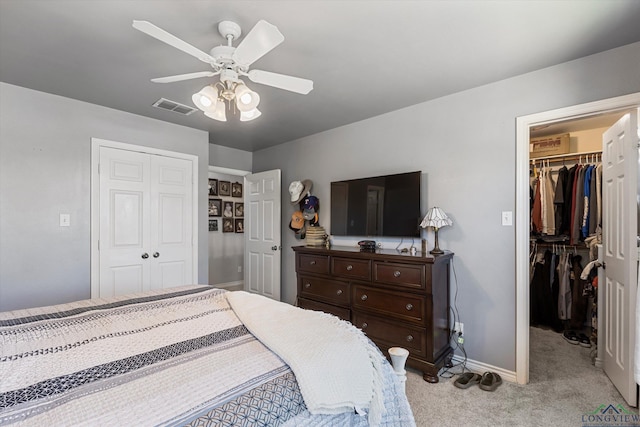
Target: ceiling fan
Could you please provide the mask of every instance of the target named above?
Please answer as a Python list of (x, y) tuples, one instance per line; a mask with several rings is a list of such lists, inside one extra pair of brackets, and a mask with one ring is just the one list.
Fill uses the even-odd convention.
[(169, 83), (198, 78), (220, 75), (220, 81), (207, 86), (192, 96), (193, 103), (210, 118), (221, 121), (226, 121), (227, 102), (241, 112), (240, 121), (253, 120), (261, 114), (257, 107), (260, 100), (259, 95), (245, 85), (239, 76), (245, 76), (253, 82), (286, 90), (301, 94), (308, 94), (313, 88), (313, 81), (301, 78), (261, 70), (249, 69), (253, 63), (284, 41), (284, 37), (277, 27), (263, 20), (259, 21), (244, 38), (238, 46), (233, 47), (232, 43), (241, 36), (241, 28), (237, 23), (230, 21), (223, 21), (218, 24), (218, 31), (227, 40), (227, 44), (214, 47), (208, 54), (147, 21), (133, 20), (133, 27), (142, 32), (182, 51), (210, 65), (214, 70), (176, 75), (151, 79), (155, 83)]

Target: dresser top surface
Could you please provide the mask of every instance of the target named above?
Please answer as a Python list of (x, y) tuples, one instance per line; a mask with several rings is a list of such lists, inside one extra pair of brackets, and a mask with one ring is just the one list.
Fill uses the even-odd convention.
[(393, 249), (378, 249), (374, 252), (362, 251), (357, 247), (341, 246), (333, 246), (329, 249), (324, 247), (302, 246), (293, 246), (292, 249), (296, 252), (311, 254), (339, 256), (348, 256), (354, 258), (377, 259), (382, 259), (387, 260), (391, 259), (403, 262), (410, 261), (410, 262), (433, 263), (440, 259), (452, 258), (453, 252), (447, 251), (441, 255), (434, 255), (427, 252), (426, 255), (418, 251), (414, 256), (409, 252), (403, 252)]

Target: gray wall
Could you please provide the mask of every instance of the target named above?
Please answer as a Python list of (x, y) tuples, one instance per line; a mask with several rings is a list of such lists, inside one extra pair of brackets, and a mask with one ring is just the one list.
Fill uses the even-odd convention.
[[(515, 370), (515, 228), (501, 226), (501, 211), (515, 211), (515, 139), (516, 117), (640, 91), (640, 42), (624, 47), (441, 98), (254, 153), (254, 172), (278, 168), (282, 170), (283, 190), (282, 222), (287, 225), (293, 209), (288, 200), (288, 185), (292, 180), (310, 179), (314, 182), (313, 193), (320, 198), (320, 224), (329, 229), (329, 182), (336, 180), (418, 170), (424, 173), (422, 202), (423, 210), (435, 205), (444, 209), (453, 220), (453, 226), (442, 229), (439, 234), (440, 247), (455, 252), (454, 262), (458, 291), (457, 304), (465, 330), (465, 345), (469, 358), (509, 370)], [(282, 300), (294, 303), (296, 293), (294, 255), (290, 247), (299, 244), (287, 227), (283, 227)], [(429, 233), (429, 247), (434, 244)]]
[(241, 150), (222, 146), (214, 144), (210, 144), (209, 155), (209, 165), (222, 167), (244, 171), (252, 171), (252, 161), (253, 157), (251, 152)]
[[(208, 277), (207, 181), (209, 148), (207, 132), (197, 130), (11, 85), (0, 83), (0, 311), (67, 302), (90, 297), (90, 207), (91, 141), (93, 137), (191, 154), (198, 156), (199, 214), (198, 281), (206, 284)], [(59, 227), (59, 213), (71, 213), (71, 227)]]

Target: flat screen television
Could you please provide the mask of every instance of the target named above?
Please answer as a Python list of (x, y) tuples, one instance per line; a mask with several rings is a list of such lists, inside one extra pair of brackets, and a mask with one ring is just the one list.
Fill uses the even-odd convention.
[(419, 224), (421, 220), (420, 204), (421, 196), (421, 171), (373, 177), (331, 182), (331, 211), (330, 234), (336, 236), (395, 237), (420, 237), (420, 231)]

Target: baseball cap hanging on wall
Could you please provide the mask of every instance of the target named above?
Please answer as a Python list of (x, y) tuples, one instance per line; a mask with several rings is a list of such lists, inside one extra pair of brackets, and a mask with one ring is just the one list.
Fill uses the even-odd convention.
[(301, 200), (310, 193), (313, 184), (311, 180), (306, 179), (301, 181), (292, 181), (289, 187), (289, 191), (291, 196), (290, 200), (292, 204), (300, 203)]
[(297, 238), (304, 239), (306, 234), (305, 220), (301, 211), (295, 211), (292, 215), (291, 222), (290, 220), (289, 228), (294, 231)]

